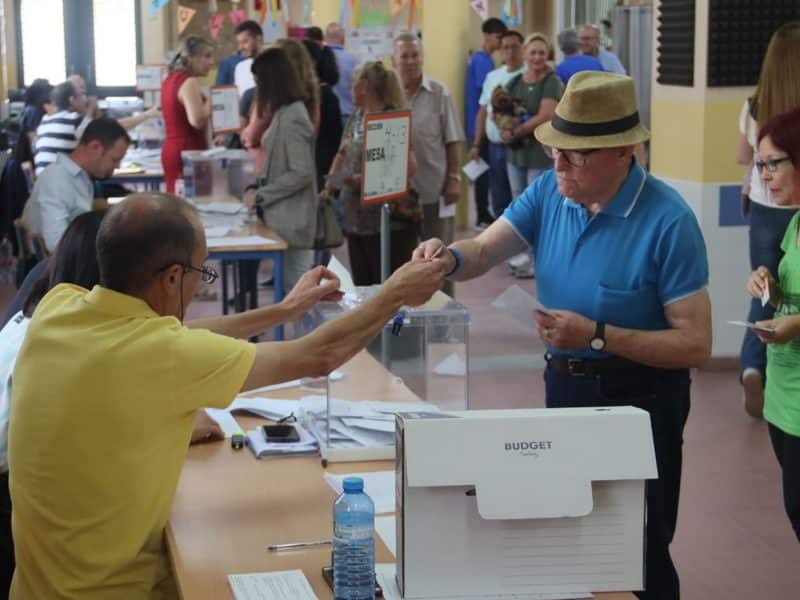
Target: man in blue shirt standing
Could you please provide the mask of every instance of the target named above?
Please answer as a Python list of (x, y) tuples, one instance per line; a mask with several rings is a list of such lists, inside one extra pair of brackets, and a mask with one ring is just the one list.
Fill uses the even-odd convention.
[(711, 353), (711, 311), (708, 293), (708, 267), (705, 244), (694, 213), (676, 191), (647, 173), (635, 160), (633, 147), (649, 139), (649, 133), (639, 122), (634, 83), (629, 77), (603, 72), (580, 72), (572, 77), (551, 121), (536, 128), (535, 137), (552, 152), (555, 166), (532, 183), (490, 228), (475, 238), (446, 246), (439, 240), (427, 240), (415, 250), (414, 259), (441, 260), (448, 278), (467, 281), (528, 247), (535, 253), (538, 299), (543, 307), (533, 315), (547, 348), (546, 397), (547, 407), (633, 405), (650, 413), (659, 477), (647, 483), (645, 590), (637, 595), (645, 600), (679, 599), (679, 579), (668, 550), (676, 525), (682, 461), (682, 435), (690, 404), (690, 368), (706, 365)]
[(593, 25), (586, 24), (582, 26), (579, 31), (579, 38), (581, 50), (584, 55), (595, 57), (602, 65), (604, 70), (615, 73), (622, 74), (626, 74), (625, 69), (618, 57), (613, 53), (602, 47), (599, 29)]
[(334, 53), (339, 73), (339, 79), (333, 90), (339, 101), (343, 127), (353, 110), (352, 89), (353, 74), (360, 60), (354, 55), (344, 49), (345, 39), (345, 30), (337, 23), (329, 23), (325, 31), (325, 43)]
[[(465, 113), (467, 138), (470, 148), (475, 142), (475, 121), (480, 107), (479, 101), (486, 76), (495, 69), (495, 65), (492, 54), (500, 48), (501, 37), (507, 30), (507, 26), (500, 19), (492, 17), (483, 22), (482, 26), (483, 46), (473, 53), (467, 67), (465, 89)], [(488, 209), (489, 179), (488, 173), (483, 173), (474, 183), (474, 189), (477, 214), (477, 228), (484, 228), (494, 221)], [(489, 155), (488, 142), (484, 141), (479, 144), (479, 155), (484, 161), (489, 162)]]
[(565, 57), (563, 61), (556, 66), (556, 73), (565, 86), (573, 74), (582, 71), (601, 71), (605, 70), (599, 60), (591, 56), (579, 53), (579, 38), (577, 32), (573, 29), (568, 29), (559, 33), (557, 39), (560, 48)]

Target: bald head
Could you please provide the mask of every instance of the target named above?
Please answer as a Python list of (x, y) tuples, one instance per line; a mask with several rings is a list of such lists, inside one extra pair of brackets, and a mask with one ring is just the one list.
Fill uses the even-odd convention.
[(324, 38), (326, 43), (340, 45), (344, 45), (345, 41), (345, 29), (337, 23), (333, 22), (326, 26)]
[(194, 207), (180, 197), (163, 193), (143, 193), (131, 195), (111, 209), (101, 225), (97, 239), (97, 253), (101, 285), (109, 289), (136, 296), (145, 289), (160, 270), (175, 264), (189, 265), (197, 244), (204, 243), (203, 229)]

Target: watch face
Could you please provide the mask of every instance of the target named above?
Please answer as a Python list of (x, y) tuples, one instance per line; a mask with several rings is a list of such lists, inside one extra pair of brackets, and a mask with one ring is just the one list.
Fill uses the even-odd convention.
[(590, 345), (592, 349), (598, 351), (603, 350), (603, 349), (605, 345), (605, 341), (601, 338), (595, 338), (591, 340)]

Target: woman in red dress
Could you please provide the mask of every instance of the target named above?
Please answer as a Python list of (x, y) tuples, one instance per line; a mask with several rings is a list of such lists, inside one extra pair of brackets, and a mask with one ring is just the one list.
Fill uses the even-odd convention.
[(182, 177), (181, 150), (202, 150), (207, 148), (206, 126), (211, 115), (211, 105), (209, 100), (203, 93), (198, 79), (206, 76), (214, 62), (213, 55), (213, 44), (201, 36), (188, 36), (181, 44), (169, 67), (169, 74), (162, 83), (161, 94), (161, 103), (166, 132), (165, 142), (162, 148), (161, 157), (167, 191), (174, 194), (175, 180)]

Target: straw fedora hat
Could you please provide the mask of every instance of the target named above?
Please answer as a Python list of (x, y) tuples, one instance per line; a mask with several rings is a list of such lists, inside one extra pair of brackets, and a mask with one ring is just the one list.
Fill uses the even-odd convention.
[(536, 127), (535, 138), (544, 145), (565, 150), (580, 150), (630, 146), (649, 140), (650, 133), (640, 122), (633, 78), (609, 72), (584, 71), (571, 76), (562, 98), (557, 105), (552, 120)]

